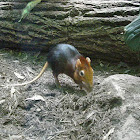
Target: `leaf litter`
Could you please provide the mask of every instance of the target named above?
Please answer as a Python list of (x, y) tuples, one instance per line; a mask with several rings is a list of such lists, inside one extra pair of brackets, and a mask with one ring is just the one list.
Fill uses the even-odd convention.
[[(119, 112), (115, 109), (111, 110), (108, 104), (106, 103), (109, 98), (111, 98), (109, 94), (103, 93), (99, 90), (99, 82), (105, 78), (105, 72), (104, 75), (100, 72), (95, 72), (94, 79), (98, 79), (94, 84), (94, 88), (92, 92), (87, 94), (83, 91), (68, 77), (64, 75), (60, 75), (60, 81), (62, 85), (63, 91), (56, 88), (51, 70), (47, 69), (46, 71), (40, 79), (30, 85), (13, 87), (9, 87), (5, 88), (1, 87), (0, 94), (0, 137), (3, 139), (19, 139), (26, 140), (30, 139), (47, 140), (73, 140), (80, 139), (78, 140), (92, 139), (96, 140), (109, 139), (111, 136), (115, 128), (112, 127), (112, 118), (117, 119), (119, 116)], [(35, 75), (40, 72), (42, 66), (38, 64), (39, 65), (34, 65), (29, 62), (26, 63), (21, 61), (20, 59), (18, 64), (15, 63), (15, 58), (13, 57), (8, 58), (4, 56), (0, 56), (1, 57), (0, 84), (3, 85), (12, 83), (13, 84), (19, 82), (26, 81), (30, 80), (28, 73)], [(14, 75), (12, 72), (19, 71), (20, 73)], [(25, 75), (25, 78), (23, 79), (22, 75)]]

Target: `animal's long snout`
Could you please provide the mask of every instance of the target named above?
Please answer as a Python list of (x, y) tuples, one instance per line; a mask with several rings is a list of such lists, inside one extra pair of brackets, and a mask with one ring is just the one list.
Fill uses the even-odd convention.
[(89, 84), (87, 88), (87, 89), (90, 93), (93, 89), (93, 84)]
[(89, 83), (82, 82), (84, 88), (89, 92), (91, 92), (93, 89), (93, 82)]

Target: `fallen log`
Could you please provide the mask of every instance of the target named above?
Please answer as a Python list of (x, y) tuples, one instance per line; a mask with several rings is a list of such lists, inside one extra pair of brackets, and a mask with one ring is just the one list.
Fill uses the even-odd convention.
[(115, 2), (112, 0), (100, 0), (96, 1), (92, 0), (55, 0), (41, 1), (31, 12), (27, 17), (18, 22), (20, 20), (22, 11), (26, 6), (29, 0), (21, 0), (23, 1), (15, 0), (0, 0), (0, 48), (4, 47), (34, 50), (48, 51), (49, 47), (55, 44), (62, 43), (68, 43), (74, 45), (82, 53), (91, 57), (91, 58), (110, 61), (117, 62), (121, 61), (131, 63), (139, 63), (139, 53), (134, 52), (127, 47), (124, 42), (124, 27), (137, 17), (139, 13), (139, 7), (140, 3), (136, 0), (120, 0)]

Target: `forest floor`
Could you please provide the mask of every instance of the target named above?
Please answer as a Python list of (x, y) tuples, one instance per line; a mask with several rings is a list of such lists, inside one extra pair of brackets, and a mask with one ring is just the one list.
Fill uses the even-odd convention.
[(28, 81), (34, 78), (40, 71), (46, 61), (45, 57), (37, 53), (32, 53), (17, 52), (10, 50), (0, 50), (0, 118), (0, 140), (44, 140), (88, 140), (105, 140), (106, 137), (111, 137), (111, 135), (108, 136), (108, 132), (112, 127), (113, 123), (112, 118), (117, 119), (122, 116), (117, 108), (112, 110), (111, 106), (108, 102), (111, 97), (107, 94), (101, 93), (100, 87), (100, 83), (107, 77), (114, 74), (122, 73), (126, 73), (139, 76), (140, 70), (136, 67), (131, 67), (126, 64), (122, 62), (114, 65), (100, 61), (99, 60), (93, 63), (92, 64), (94, 71), (94, 87), (92, 92), (87, 94), (84, 90), (80, 90), (80, 89), (68, 76), (64, 75), (59, 75), (60, 82), (62, 86), (62, 90), (57, 89), (55, 85), (53, 76), (50, 68), (48, 68), (40, 79), (33, 83), (25, 86), (9, 87), (1, 85), (6, 85), (18, 83), (23, 83), (24, 81)]

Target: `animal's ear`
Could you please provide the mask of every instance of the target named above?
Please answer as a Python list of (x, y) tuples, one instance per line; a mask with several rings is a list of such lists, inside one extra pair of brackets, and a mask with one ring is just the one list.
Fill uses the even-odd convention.
[(87, 62), (90, 64), (91, 63), (91, 59), (88, 57), (86, 57)]
[(76, 68), (78, 68), (81, 64), (81, 63), (80, 59), (77, 59), (76, 64)]

